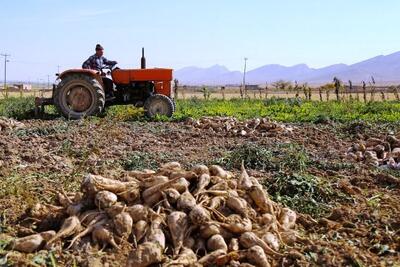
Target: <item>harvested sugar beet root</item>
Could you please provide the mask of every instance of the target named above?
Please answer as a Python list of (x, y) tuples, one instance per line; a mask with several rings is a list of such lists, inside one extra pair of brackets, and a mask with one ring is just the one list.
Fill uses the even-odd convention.
[[(155, 264), (166, 266), (203, 266), (228, 265), (235, 266), (239, 263), (261, 266), (270, 266), (276, 263), (275, 259), (283, 254), (280, 250), (288, 236), (296, 237), (296, 213), (273, 202), (254, 177), (250, 177), (243, 166), (240, 175), (236, 176), (219, 166), (196, 165), (190, 170), (184, 170), (178, 162), (169, 162), (156, 171), (131, 171), (123, 181), (108, 178), (98, 175), (87, 175), (81, 185), (81, 192), (77, 194), (62, 192), (57, 193), (61, 206), (52, 206), (52, 213), (64, 214), (64, 220), (57, 231), (47, 231), (16, 239), (10, 243), (9, 249), (27, 253), (31, 253), (44, 248), (49, 249), (60, 248), (72, 252), (81, 250), (80, 242), (87, 242), (95, 249), (118, 250), (126, 247), (130, 251), (127, 261), (127, 266), (149, 266)], [(31, 214), (40, 221), (46, 220), (46, 214), (36, 212)], [(69, 198), (72, 194), (80, 197)]]

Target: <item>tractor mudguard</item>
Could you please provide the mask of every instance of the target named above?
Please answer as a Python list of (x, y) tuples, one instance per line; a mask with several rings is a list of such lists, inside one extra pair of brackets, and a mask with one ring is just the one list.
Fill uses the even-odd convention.
[(62, 80), (67, 76), (71, 74), (85, 74), (99, 81), (100, 84), (103, 85), (101, 74), (99, 71), (88, 69), (69, 69), (59, 74), (58, 78)]

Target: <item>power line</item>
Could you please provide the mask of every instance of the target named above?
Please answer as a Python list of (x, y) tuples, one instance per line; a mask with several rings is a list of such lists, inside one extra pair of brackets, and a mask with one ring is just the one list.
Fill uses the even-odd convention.
[(243, 79), (243, 88), (246, 94), (247, 94), (246, 87), (246, 78), (247, 62), (248, 58), (246, 56), (244, 59), (244, 64)]
[(6, 59), (12, 55), (5, 53), (4, 54), (0, 54), (0, 55), (4, 57), (4, 86), (3, 90), (5, 90), (6, 94), (6, 96), (8, 96), (7, 91), (7, 62), (10, 62), (8, 61), (10, 60)]

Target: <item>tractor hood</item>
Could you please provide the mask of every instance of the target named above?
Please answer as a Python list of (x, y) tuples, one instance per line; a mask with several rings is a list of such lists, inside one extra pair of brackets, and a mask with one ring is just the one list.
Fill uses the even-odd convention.
[(172, 75), (173, 69), (157, 68), (151, 69), (116, 69), (112, 71), (112, 77), (115, 84), (129, 84), (133, 82), (143, 81), (166, 82), (172, 80)]

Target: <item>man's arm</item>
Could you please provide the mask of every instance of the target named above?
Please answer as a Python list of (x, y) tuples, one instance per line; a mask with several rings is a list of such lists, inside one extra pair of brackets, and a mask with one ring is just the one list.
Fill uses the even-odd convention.
[(91, 63), (90, 65), (91, 61), (91, 57), (90, 57), (82, 64), (82, 68), (85, 69), (91, 69)]
[(103, 64), (110, 66), (116, 65), (117, 63), (117, 61), (111, 61), (104, 57), (103, 58)]

